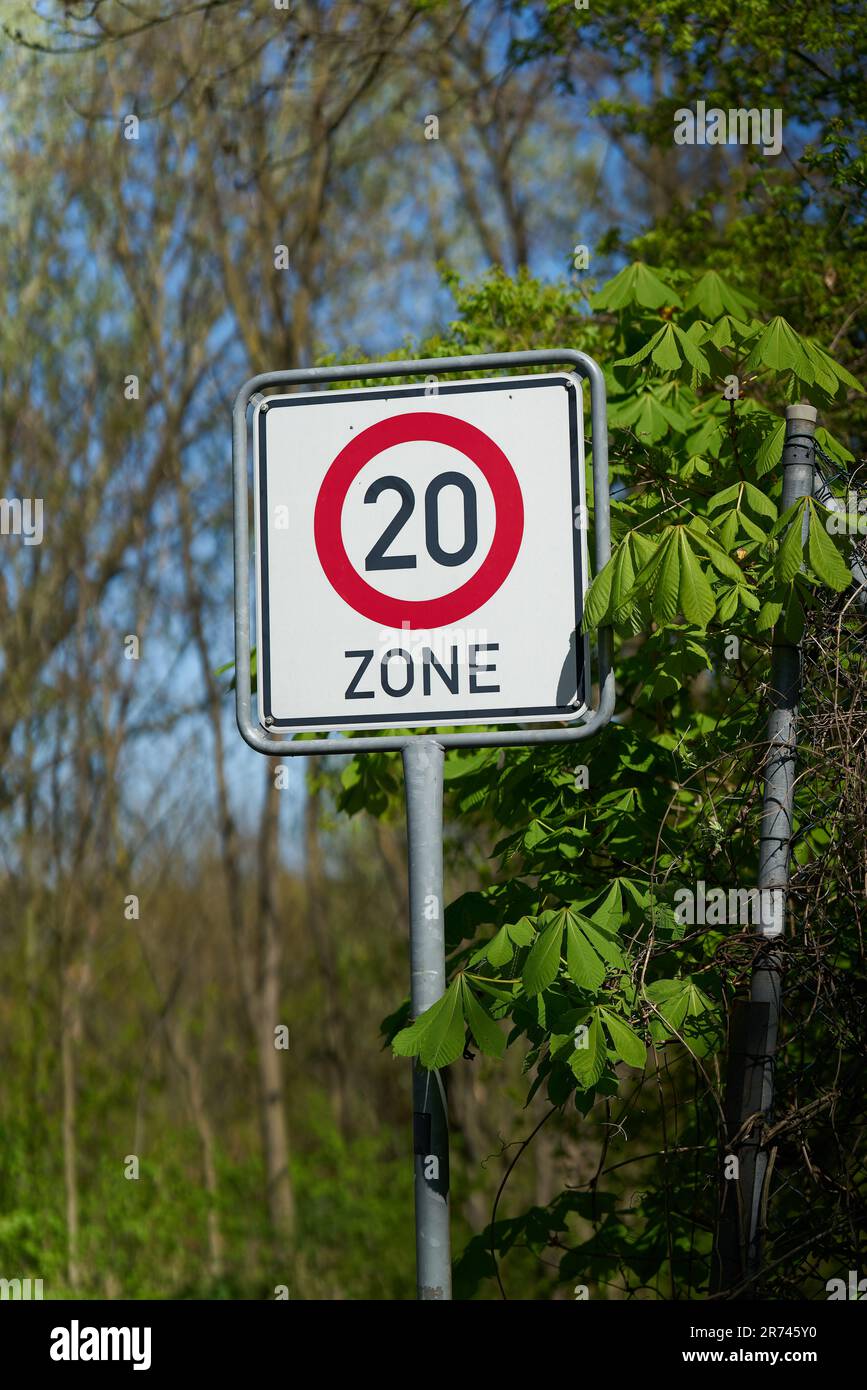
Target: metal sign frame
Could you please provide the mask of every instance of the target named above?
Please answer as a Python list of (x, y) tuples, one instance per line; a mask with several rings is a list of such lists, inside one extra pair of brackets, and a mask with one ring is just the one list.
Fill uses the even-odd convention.
[[(329, 732), (408, 732), (414, 730), (574, 722), (588, 712), (589, 639), (581, 633), (588, 576), (584, 437), (581, 379), (573, 372), (563, 370), (553, 373), (502, 373), (481, 379), (464, 377), (440, 383), (390, 383), (361, 387), (353, 384), (330, 390), (279, 392), (257, 401), (252, 419), (255, 533), (255, 593), (258, 723), (266, 732), (286, 737), (303, 732), (325, 737)], [(517, 592), (498, 622), (507, 630), (524, 606), (524, 624), (513, 650), (522, 652), (521, 666), (527, 670), (526, 652), (535, 649), (535, 633), (556, 631), (558, 680), (556, 688), (544, 697), (538, 686), (532, 695), (492, 702), (464, 690), (453, 707), (436, 698), (424, 709), (416, 695), (370, 714), (370, 706), (333, 699), (321, 687), (312, 707), (319, 713), (303, 712), (294, 706), (292, 676), (275, 681), (276, 653), (306, 657), (309, 645), (302, 636), (273, 638), (271, 615), (278, 612), (282, 619), (302, 608), (316, 625), (325, 619), (307, 595), (300, 605), (297, 598), (306, 590), (297, 581), (285, 589), (272, 569), (271, 505), (280, 480), (281, 444), (270, 447), (268, 426), (281, 409), (288, 412), (293, 434), (291, 473), (310, 498), (319, 490), (311, 532), (316, 551), (306, 558), (351, 611), (365, 622), (375, 617), (366, 605), (386, 605), (376, 616), (381, 653), (391, 643), (401, 647), (404, 634), (442, 629), (455, 635), (468, 623), (472, 632), (478, 613), (512, 575), (512, 570), (525, 543), (532, 545), (531, 531), (519, 528), (505, 573), (499, 573), (494, 587), (473, 599), (460, 618), (412, 611), (450, 602), (455, 593), (410, 601), (368, 586), (372, 581), (358, 574), (359, 590), (346, 592), (347, 578), (339, 569), (332, 579), (320, 547), (327, 514), (331, 528), (344, 526), (342, 511), (355, 470), (342, 472), (342, 484), (329, 486), (330, 475), (344, 455), (372, 434), (390, 433), (396, 424), (404, 428), (416, 448), (423, 438), (430, 443), (448, 443), (480, 472), (494, 505), (494, 536), (475, 573), (458, 581), (450, 574), (451, 588), (463, 592), (469, 584), (478, 585), (493, 559), (501, 522), (510, 520), (515, 499), (508, 495), (514, 489), (519, 510), (524, 510), (534, 489), (546, 498), (545, 536), (551, 526), (571, 537), (572, 584), (566, 584), (560, 556), (549, 574), (561, 599), (570, 601), (569, 632), (576, 634), (564, 659), (560, 650), (566, 614), (554, 625), (543, 623), (536, 599), (538, 572), (525, 570), (525, 581), (535, 600), (526, 605), (527, 586)], [(457, 428), (478, 435), (480, 422), (475, 412), (508, 397), (516, 426), (524, 420), (540, 389), (568, 435), (568, 467), (558, 450), (543, 448), (551, 475), (542, 459), (533, 457), (521, 485), (514, 470), (511, 448), (508, 456), (484, 434), (458, 442), (429, 435), (432, 420), (439, 421), (448, 436)], [(390, 412), (358, 433), (354, 425), (322, 480), (305, 480), (307, 449), (316, 457), (316, 433), (330, 407), (362, 410), (380, 401)], [(352, 635), (352, 627), (336, 647), (362, 648), (369, 645), (373, 636)], [(363, 450), (366, 463), (382, 451), (382, 442), (375, 439)], [(554, 495), (554, 486), (571, 492), (571, 517), (565, 516), (565, 497)], [(431, 401), (446, 408), (453, 404), (458, 414), (429, 414)], [(492, 455), (481, 463), (474, 453), (485, 439)], [(290, 548), (297, 561), (299, 534), (294, 526)], [(506, 464), (507, 473), (499, 472), (499, 459)], [(564, 682), (576, 695), (567, 698)], [(425, 423), (420, 437), (416, 421)]]
[[(406, 787), (410, 905), (411, 1013), (415, 1018), (441, 998), (446, 988), (442, 837), (444, 755), (447, 748), (503, 747), (579, 742), (599, 733), (611, 720), (615, 702), (611, 628), (600, 628), (597, 637), (599, 704), (557, 727), (451, 733), (425, 732), (353, 737), (333, 732), (324, 738), (272, 737), (253, 722), (250, 632), (250, 563), (248, 407), (268, 399), (261, 392), (270, 387), (518, 368), (567, 365), (589, 382), (591, 397), (591, 451), (594, 486), (594, 558), (596, 575), (610, 559), (610, 499), (605, 382), (600, 365), (579, 350), (559, 349), (287, 370), (260, 374), (247, 381), (236, 396), (233, 411), (234, 569), (236, 718), (241, 735), (254, 750), (279, 757), (401, 751)], [(451, 1299), (448, 1120), (445, 1087), (439, 1071), (427, 1071), (416, 1061), (413, 1067), (413, 1117), (418, 1298), (425, 1301)], [(585, 671), (586, 689), (591, 689), (590, 671)]]
[[(408, 733), (351, 738), (338, 734), (303, 740), (269, 735), (252, 718), (250, 590), (249, 455), (247, 408), (267, 387), (365, 380), (547, 365), (568, 365), (591, 384), (591, 440), (594, 489), (594, 562), (597, 575), (610, 557), (610, 524), (605, 382), (601, 367), (591, 358), (578, 350), (560, 349), (362, 364), (263, 373), (248, 380), (236, 396), (233, 411), (235, 675), (237, 724), (244, 740), (257, 751), (277, 756), (398, 751), (427, 734)], [(565, 727), (435, 734), (441, 747), (525, 746), (530, 744), (577, 741), (594, 735), (609, 722), (614, 706), (614, 682), (612, 669), (610, 630), (599, 631), (597, 647), (599, 704)]]

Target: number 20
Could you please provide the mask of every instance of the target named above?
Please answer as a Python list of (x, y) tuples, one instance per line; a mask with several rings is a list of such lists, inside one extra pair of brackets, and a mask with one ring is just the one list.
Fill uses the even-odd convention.
[[(428, 553), (436, 563), (453, 568), (463, 563), (474, 554), (478, 543), (477, 499), (474, 485), (465, 475), (453, 471), (443, 473), (434, 478), (426, 489), (424, 500), (425, 522), (425, 541)], [(389, 475), (376, 480), (368, 489), (364, 497), (365, 504), (374, 504), (385, 491), (395, 491), (401, 499), (400, 507), (366, 557), (364, 570), (375, 571), (417, 568), (416, 555), (390, 555), (385, 552), (409, 520), (415, 505), (415, 496), (411, 486), (405, 479)], [(441, 547), (439, 533), (439, 495), (446, 486), (456, 486), (463, 496), (464, 542), (457, 551), (448, 552)]]

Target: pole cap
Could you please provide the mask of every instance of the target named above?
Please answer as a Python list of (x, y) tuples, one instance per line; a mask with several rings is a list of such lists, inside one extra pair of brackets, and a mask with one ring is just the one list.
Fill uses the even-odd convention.
[(787, 406), (785, 413), (787, 421), (808, 421), (815, 424), (817, 420), (817, 409), (806, 403), (791, 404)]

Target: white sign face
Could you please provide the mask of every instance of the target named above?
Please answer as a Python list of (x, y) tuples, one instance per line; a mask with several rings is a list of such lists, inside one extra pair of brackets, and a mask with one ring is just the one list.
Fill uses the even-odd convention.
[(584, 710), (589, 659), (579, 625), (587, 582), (582, 395), (580, 379), (567, 373), (403, 387), (381, 387), (273, 396), (257, 406), (254, 418), (256, 513), (259, 720), (269, 729), (318, 731), (574, 720)]

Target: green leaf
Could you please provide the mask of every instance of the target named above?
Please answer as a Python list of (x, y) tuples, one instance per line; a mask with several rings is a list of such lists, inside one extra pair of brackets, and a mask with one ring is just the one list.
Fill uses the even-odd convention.
[(646, 1046), (632, 1028), (621, 1019), (604, 1009), (601, 1013), (615, 1050), (626, 1064), (642, 1070), (646, 1064)]
[(831, 360), (821, 353), (816, 345), (805, 339), (804, 347), (814, 373), (814, 384), (827, 395), (833, 398), (841, 387), (838, 379)]
[(771, 320), (756, 341), (745, 363), (747, 372), (762, 367), (780, 372), (791, 371), (803, 382), (811, 385), (815, 375), (804, 343), (783, 317), (777, 316)]
[(784, 584), (790, 584), (803, 564), (803, 506), (799, 506), (796, 511), (779, 551), (775, 557), (774, 566), (775, 577)]
[(738, 606), (738, 585), (732, 585), (727, 591), (718, 597), (717, 606), (717, 614), (720, 624), (727, 624), (734, 615)]
[(603, 624), (609, 610), (616, 557), (612, 557), (594, 579), (589, 589), (584, 608), (582, 627), (586, 630), (594, 629)]
[(622, 917), (622, 904), (620, 882), (615, 880), (610, 886), (602, 902), (594, 908), (590, 914), (591, 920), (601, 926), (604, 931), (613, 933), (619, 925)]
[(829, 394), (834, 395), (839, 394), (845, 398), (846, 390), (841, 388), (848, 388), (860, 394), (864, 395), (864, 387), (850, 372), (813, 340), (805, 340), (812, 361), (825, 375), (836, 378), (839, 385), (829, 390)]
[(730, 347), (738, 348), (740, 344), (750, 340), (756, 336), (757, 329), (742, 321), (735, 314), (728, 314), (719, 320), (711, 330), (708, 340), (719, 349)]
[(549, 1039), (549, 1050), (552, 1057), (554, 1057), (561, 1052), (568, 1048), (570, 1054), (575, 1046), (575, 1037), (574, 1033), (560, 1033), (552, 1032)]
[(777, 520), (777, 509), (767, 496), (752, 484), (746, 481), (743, 485), (746, 499), (751, 508), (756, 514), (767, 517), (773, 522)]
[(742, 530), (746, 532), (747, 536), (761, 545), (764, 545), (767, 539), (767, 528), (763, 529), (752, 521), (744, 510), (737, 514)]
[(715, 613), (714, 597), (709, 583), (689, 544), (685, 531), (681, 529), (678, 533), (680, 552), (680, 574), (679, 607), (688, 621), (705, 629)]
[(525, 947), (531, 944), (535, 935), (535, 930), (527, 917), (523, 917), (516, 923), (506, 925), (506, 931), (517, 947)]
[(463, 988), (463, 1004), (469, 1028), (480, 1050), (484, 1053), (502, 1058), (506, 1044), (506, 1036), (476, 998), (466, 978), (462, 974), (459, 978)]
[(739, 529), (739, 513), (733, 508), (723, 518), (719, 519), (717, 528), (721, 544), (725, 551), (729, 551), (734, 547)]
[(515, 995), (515, 985), (505, 985), (495, 980), (489, 980), (481, 978), (476, 978), (473, 983), (480, 991), (490, 996), (498, 1003), (513, 1004)]
[(559, 971), (564, 924), (561, 914), (557, 914), (554, 921), (542, 931), (532, 948), (525, 964), (522, 978), (527, 995), (532, 996), (539, 994), (549, 987), (556, 978)]
[[(650, 339), (646, 340), (636, 352), (628, 356), (616, 360), (614, 366), (636, 366), (642, 363), (653, 353), (655, 358), (655, 349), (664, 343), (670, 325), (663, 325)], [(676, 354), (675, 367), (679, 367), (681, 362), (680, 355)]]
[(594, 1012), (583, 1039), (584, 1045), (576, 1048), (569, 1060), (569, 1066), (582, 1088), (589, 1089), (597, 1083), (605, 1070), (607, 1062), (606, 1049), (598, 1012)]
[(579, 915), (579, 925), (582, 932), (590, 941), (597, 953), (607, 962), (610, 967), (620, 970), (626, 969), (626, 963), (619, 942), (614, 934), (606, 930), (600, 925)]
[(668, 981), (656, 981), (647, 988), (647, 996), (651, 998), (662, 1017), (673, 1031), (679, 1031), (689, 1009), (689, 996), (683, 981)]
[(643, 625), (637, 606), (638, 594), (633, 592), (637, 569), (644, 582), (651, 573), (660, 556), (660, 549), (649, 539), (635, 532), (628, 536), (620, 546), (615, 559), (615, 570), (612, 586), (612, 617), (617, 624), (626, 624), (636, 631)]
[(785, 420), (780, 420), (774, 429), (765, 435), (756, 453), (756, 470), (757, 476), (761, 477), (771, 470), (780, 462), (782, 447), (785, 435)]
[(681, 306), (681, 300), (674, 290), (666, 284), (647, 266), (641, 262), (636, 262), (621, 271), (592, 296), (591, 303), (594, 308), (606, 310), (618, 310), (634, 303), (649, 308), (658, 308), (664, 305)]
[(808, 560), (811, 568), (821, 581), (829, 587), (841, 592), (849, 588), (852, 582), (852, 575), (826, 528), (826, 516), (833, 514), (825, 508), (820, 509), (814, 501), (810, 499), (811, 513), (808, 540)]
[(686, 309), (697, 307), (706, 318), (716, 320), (724, 314), (733, 314), (741, 318), (748, 317), (755, 307), (754, 302), (736, 290), (715, 271), (706, 271), (686, 300)]
[(578, 922), (572, 913), (566, 913), (567, 949), (567, 970), (570, 977), (579, 987), (589, 990), (595, 990), (601, 985), (607, 974), (606, 966), (600, 956), (593, 948), (586, 932), (579, 929)]
[(531, 850), (547, 839), (551, 833), (551, 826), (538, 819), (532, 819), (523, 836), (523, 845), (526, 850)]
[(783, 609), (782, 602), (768, 600), (761, 607), (755, 626), (758, 632), (766, 631), (774, 626), (778, 620)]
[(816, 439), (819, 444), (837, 463), (847, 465), (854, 462), (854, 455), (840, 442), (833, 437), (826, 429), (819, 427), (816, 431)]
[(770, 534), (771, 538), (778, 539), (784, 535), (790, 524), (800, 514), (803, 521), (804, 497), (799, 497), (779, 516), (777, 522), (771, 527)]
[[(611, 599), (613, 615), (618, 622), (623, 621), (629, 602), (629, 597), (636, 575), (636, 567), (633, 554), (636, 547), (637, 536), (632, 534), (621, 544), (615, 557), (615, 566), (612, 584), (612, 595)], [(644, 565), (648, 564), (656, 555), (656, 548), (654, 545)]]
[(672, 531), (663, 545), (658, 565), (655, 571), (651, 609), (654, 619), (661, 623), (671, 622), (678, 610), (678, 598), (680, 590), (680, 559), (677, 533)]
[(681, 353), (678, 349), (674, 326), (669, 323), (656, 336), (652, 353), (652, 360), (661, 371), (671, 371), (680, 369), (682, 361)]
[(792, 584), (785, 605), (783, 615), (783, 633), (787, 641), (794, 645), (799, 644), (803, 637), (805, 625), (805, 618), (803, 606), (795, 584)]
[(417, 1056), (424, 1067), (432, 1070), (447, 1066), (461, 1056), (464, 1050), (465, 1028), (463, 1009), (462, 978), (458, 977), (449, 987), (443, 997), (416, 1019), (414, 1023), (397, 1034), (392, 1043), (394, 1052), (401, 1056)]
[(689, 537), (692, 544), (696, 545), (706, 553), (714, 569), (724, 577), (738, 583), (744, 583), (744, 576), (738, 565), (708, 533), (700, 529), (696, 523), (689, 527)]
[(634, 553), (636, 567), (641, 568), (648, 564), (657, 552), (657, 544), (650, 538), (639, 531), (635, 531), (628, 537), (628, 544)]
[(611, 590), (611, 597), (612, 607), (615, 612), (622, 606), (632, 586), (635, 576), (635, 568), (632, 552), (632, 545), (633, 537), (629, 535), (619, 547), (613, 561), (614, 566)]
[[(701, 377), (709, 377), (711, 370), (707, 356), (698, 345), (693, 334), (685, 332), (676, 325), (672, 325), (676, 341), (686, 360), (696, 373)], [(694, 331), (698, 327), (694, 325)]]
[(506, 927), (502, 927), (495, 935), (488, 944), (486, 954), (488, 961), (497, 968), (504, 966), (510, 961), (514, 953), (514, 947)]
[(573, 908), (568, 908), (558, 914), (566, 926), (567, 940), (567, 972), (576, 984), (585, 989), (595, 989), (602, 983), (610, 969), (625, 970), (625, 961), (617, 938), (599, 923), (587, 918)]
[(654, 651), (648, 679), (639, 698), (643, 702), (655, 703), (665, 700), (685, 685), (689, 677), (711, 667), (711, 660), (705, 648), (690, 639), (685, 633), (683, 628), (670, 629), (679, 635), (676, 644), (670, 643), (666, 635), (665, 647), (660, 648), (655, 638), (651, 639), (654, 643), (654, 649), (648, 644), (648, 651)]
[(657, 388), (638, 391), (627, 404), (612, 402), (609, 417), (612, 427), (631, 428), (640, 439), (652, 443), (675, 431), (683, 434), (689, 427), (689, 420), (670, 408), (658, 398)]
[(707, 505), (708, 513), (711, 513), (730, 503), (738, 504), (740, 499), (741, 487), (741, 483), (735, 483), (716, 494), (711, 498)]
[(691, 978), (676, 980), (665, 980), (655, 981), (647, 987), (645, 993), (654, 1004), (672, 1032), (681, 1033), (685, 1022), (688, 1018), (698, 1017), (714, 1008), (711, 1001), (694, 983)]

